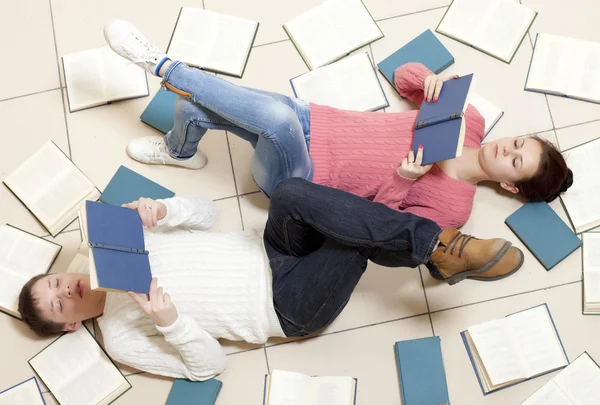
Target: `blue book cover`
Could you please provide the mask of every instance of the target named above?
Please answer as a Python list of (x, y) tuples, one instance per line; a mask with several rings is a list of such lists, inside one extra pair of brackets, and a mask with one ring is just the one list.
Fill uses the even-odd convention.
[(160, 89), (153, 98), (140, 117), (141, 121), (149, 125), (165, 134), (173, 128), (174, 124), (174, 108), (177, 95), (172, 92)]
[(167, 400), (166, 405), (214, 405), (218, 395), (223, 385), (221, 381), (215, 379), (211, 379), (204, 381), (192, 381), (181, 379), (176, 379), (172, 387)]
[(173, 197), (175, 193), (130, 169), (121, 165), (115, 174), (100, 197), (100, 201), (109, 204), (119, 206), (137, 200), (142, 197), (154, 199), (164, 199)]
[(582, 241), (577, 236), (570, 228), (554, 211), (546, 202), (528, 202), (508, 217), (505, 222), (548, 271), (582, 245)]
[(440, 338), (437, 336), (425, 338), (396, 342), (395, 347), (402, 400), (402, 405), (431, 405), (450, 404), (447, 384), (441, 349)]
[(386, 58), (377, 65), (380, 71), (395, 89), (394, 80), (394, 71), (405, 63), (414, 62), (420, 63), (436, 74), (439, 73), (454, 63), (454, 58), (432, 31), (428, 29), (392, 54)]
[(88, 245), (91, 249), (90, 257), (93, 261), (93, 266), (90, 266), (90, 274), (92, 278), (92, 284), (94, 288), (94, 279), (97, 280), (98, 289), (130, 291), (148, 294), (152, 276), (149, 261), (148, 253), (145, 248), (142, 222), (136, 210), (90, 201), (86, 201), (85, 216)]
[(457, 157), (462, 153), (464, 138), (463, 118), (470, 87), (473, 79), (473, 73), (456, 79), (449, 80), (445, 82), (437, 102), (427, 103), (423, 102), (415, 123), (415, 130), (412, 148), (416, 156), (419, 146), (423, 144), (423, 165)]

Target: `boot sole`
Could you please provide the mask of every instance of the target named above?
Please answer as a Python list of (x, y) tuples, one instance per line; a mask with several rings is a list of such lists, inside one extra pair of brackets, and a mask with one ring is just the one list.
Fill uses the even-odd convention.
[[(506, 253), (512, 244), (511, 242), (506, 241), (500, 250), (494, 258), (485, 265), (477, 269), (471, 270), (467, 270), (456, 274), (448, 278), (443, 279), (450, 285), (453, 285), (467, 278), (474, 279), (476, 278), (472, 277), (468, 277), (472, 275), (484, 273), (489, 270), (499, 262)], [(497, 277), (501, 278), (505, 275)], [(492, 282), (492, 278), (489, 278)]]
[(520, 261), (516, 268), (509, 272), (502, 275), (497, 276), (493, 277), (467, 277), (470, 279), (478, 281), (494, 281), (502, 279), (507, 277), (517, 272), (522, 266), (524, 262), (524, 255), (520, 250)]

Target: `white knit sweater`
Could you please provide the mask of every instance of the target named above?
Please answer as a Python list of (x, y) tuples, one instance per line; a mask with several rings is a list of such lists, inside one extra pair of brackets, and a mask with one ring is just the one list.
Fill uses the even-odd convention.
[(108, 293), (103, 315), (97, 319), (107, 352), (116, 361), (150, 373), (193, 380), (203, 380), (214, 377), (226, 368), (226, 356), (217, 339), (242, 340), (252, 343), (263, 343), (271, 336), (284, 336), (273, 306), (271, 271), (261, 235), (255, 231), (231, 233), (205, 233), (216, 221), (217, 211), (215, 202), (192, 198), (176, 197), (160, 201), (167, 206), (167, 215), (152, 231), (145, 231), (145, 244), (148, 251), (153, 276), (158, 277), (158, 284), (170, 295), (179, 315), (177, 321), (170, 327), (158, 327), (126, 293)]

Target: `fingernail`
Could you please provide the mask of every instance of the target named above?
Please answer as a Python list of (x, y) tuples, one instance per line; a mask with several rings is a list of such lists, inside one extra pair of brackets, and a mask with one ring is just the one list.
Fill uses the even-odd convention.
[(434, 97), (433, 101), (435, 102), (433, 103), (437, 102), (437, 99), (439, 98), (435, 97)]
[(422, 149), (423, 147), (422, 143), (419, 147), (419, 149)]

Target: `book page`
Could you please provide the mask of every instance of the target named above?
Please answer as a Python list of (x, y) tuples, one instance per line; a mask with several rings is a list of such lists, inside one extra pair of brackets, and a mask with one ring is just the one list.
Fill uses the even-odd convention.
[(438, 31), (462, 41), (469, 42), (476, 37), (481, 22), (490, 20), (500, 0), (491, 0), (487, 1), (475, 0), (454, 0), (439, 25)]
[(554, 327), (551, 321), (546, 306), (539, 306), (534, 308), (516, 313), (509, 316), (506, 319), (511, 330), (514, 341), (527, 374), (527, 378), (567, 365), (568, 363)]
[(562, 389), (575, 405), (596, 405), (600, 403), (600, 369), (588, 355), (584, 353), (565, 369), (558, 374), (554, 379), (557, 385)]
[(554, 380), (551, 380), (543, 386), (524, 402), (520, 405), (575, 405), (558, 386)]
[(567, 78), (569, 81), (566, 92), (568, 96), (595, 102), (600, 102), (600, 44), (594, 42), (571, 39), (570, 42), (572, 47), (576, 49), (577, 54), (576, 59), (571, 61), (573, 69), (573, 74)]
[(582, 262), (584, 277), (583, 275), (584, 289), (584, 303), (600, 303), (600, 233), (584, 233), (582, 237), (583, 243), (583, 255)]
[(322, 67), (307, 73), (292, 80), (298, 98), (308, 101), (341, 109), (356, 111), (370, 111), (386, 105), (386, 100), (369, 57), (367, 53), (359, 53), (327, 66)]
[(44, 401), (37, 385), (34, 379), (30, 379), (22, 384), (0, 393), (0, 405), (44, 405)]
[(270, 376), (267, 405), (313, 405), (308, 403), (311, 383), (311, 377), (298, 373), (279, 370), (273, 370)]
[(148, 90), (145, 71), (142, 68), (126, 60), (118, 55), (108, 47), (100, 48), (101, 59), (101, 64), (103, 72), (105, 88), (105, 94), (108, 101), (119, 100), (144, 96), (148, 94)]
[(71, 111), (76, 111), (81, 109), (106, 103), (108, 101), (104, 89), (104, 75), (101, 67), (102, 55), (97, 48), (62, 56), (69, 103)]
[(311, 388), (311, 400), (306, 404), (317, 405), (352, 405), (354, 401), (355, 380), (350, 377), (313, 377)]
[(571, 79), (573, 67), (573, 60), (576, 54), (576, 49), (568, 42), (561, 37), (547, 34), (538, 34), (525, 88), (529, 89), (554, 93), (559, 94), (566, 94), (568, 90), (568, 83)]
[(37, 274), (44, 273), (48, 271), (53, 261), (61, 248), (60, 246), (28, 233), (8, 225), (2, 225), (0, 228), (0, 265), (7, 267), (13, 271), (29, 278)]
[(65, 334), (29, 361), (31, 365), (62, 405), (94, 405), (100, 403), (115, 391), (121, 389), (126, 380), (112, 363), (85, 327), (81, 327), (77, 331)]
[(476, 108), (483, 117), (485, 122), (485, 134), (487, 134), (494, 125), (500, 118), (503, 112), (502, 110), (492, 103), (478, 94), (471, 91), (469, 94), (469, 98), (468, 102)]

